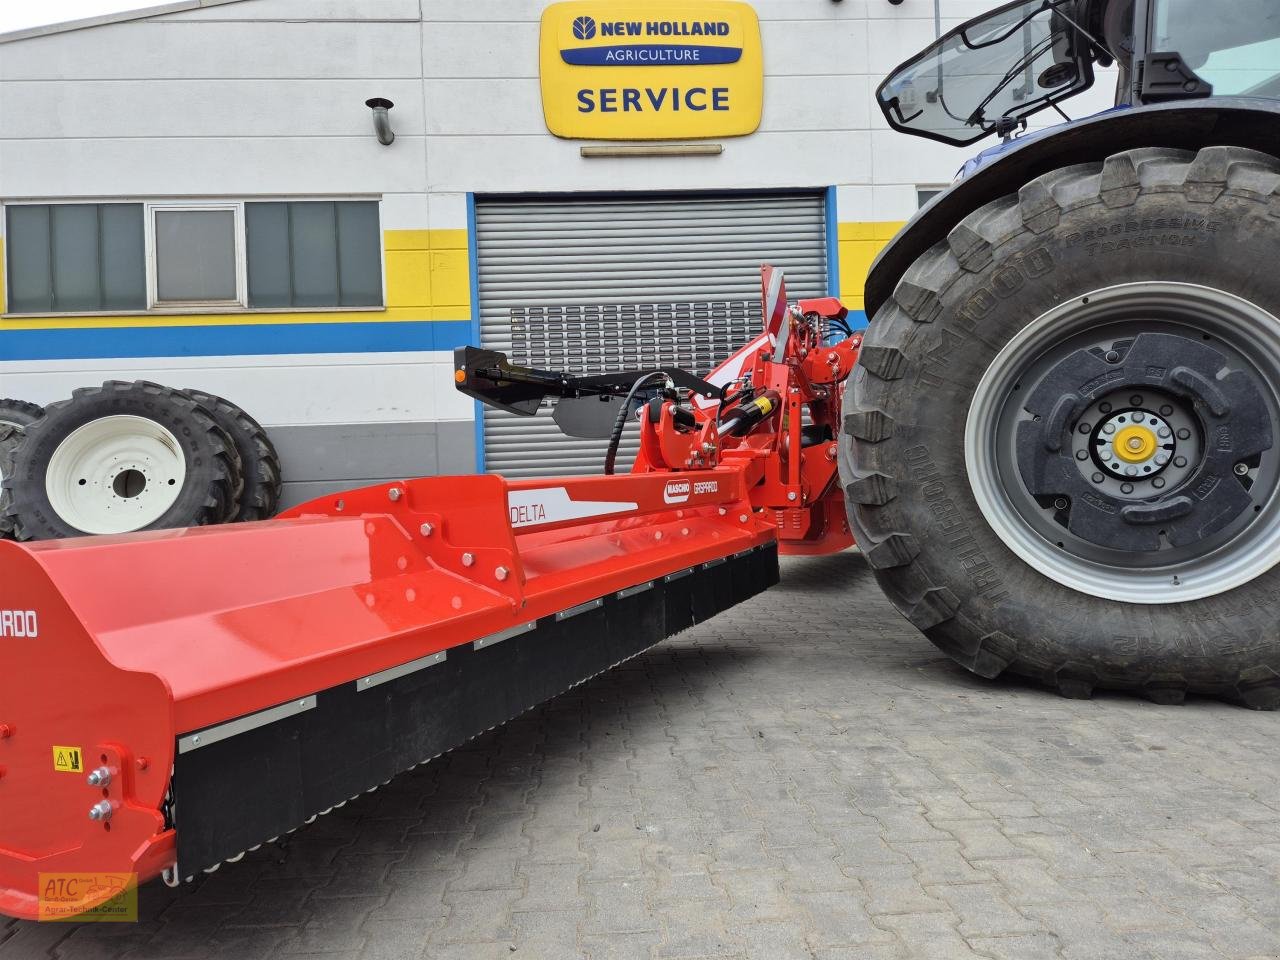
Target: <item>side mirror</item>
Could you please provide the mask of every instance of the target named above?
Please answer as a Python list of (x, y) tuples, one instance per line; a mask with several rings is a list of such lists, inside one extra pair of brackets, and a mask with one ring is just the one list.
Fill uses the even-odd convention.
[(1073, 62), (1062, 62), (1053, 64), (1040, 73), (1037, 83), (1040, 88), (1046, 90), (1055, 90), (1062, 87), (1067, 87), (1076, 83), (1079, 77), (1079, 71)]

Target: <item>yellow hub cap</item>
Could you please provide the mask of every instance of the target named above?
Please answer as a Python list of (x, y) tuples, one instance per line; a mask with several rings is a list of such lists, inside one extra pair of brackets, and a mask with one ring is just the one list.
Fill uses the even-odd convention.
[(1155, 434), (1146, 427), (1134, 425), (1124, 428), (1117, 433), (1113, 445), (1114, 454), (1122, 461), (1132, 464), (1142, 463), (1150, 459), (1156, 451), (1158, 444)]

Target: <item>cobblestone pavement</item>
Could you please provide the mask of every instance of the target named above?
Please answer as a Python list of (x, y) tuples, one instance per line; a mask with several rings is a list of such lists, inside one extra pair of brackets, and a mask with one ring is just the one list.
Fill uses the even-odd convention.
[(141, 924), (6, 924), (0, 930), (0, 958), (255, 958), (312, 954), (356, 958), (738, 958), (852, 960), (963, 958), (1098, 960), (1280, 957), (1280, 718), (1202, 700), (1177, 709), (1114, 696), (1078, 703), (1023, 685), (981, 682), (953, 666), (891, 610), (857, 555), (785, 561), (784, 585), (356, 802), (178, 893), (153, 884), (143, 890)]

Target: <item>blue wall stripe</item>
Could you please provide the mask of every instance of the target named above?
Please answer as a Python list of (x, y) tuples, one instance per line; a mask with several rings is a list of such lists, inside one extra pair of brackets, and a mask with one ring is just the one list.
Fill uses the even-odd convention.
[[(479, 347), (481, 343), (481, 310), (479, 293), (476, 215), (476, 201), (474, 193), (468, 192), (467, 197), (468, 239), (470, 282), (470, 292), (472, 311), (470, 344)], [(483, 404), (477, 400), (474, 405), (474, 436), (476, 472), (482, 474), (486, 472), (486, 460), (485, 456)]]
[(309, 354), (316, 353), (363, 353), (445, 351), (472, 342), (472, 321), (419, 321), (389, 322), (369, 321), (363, 322), (112, 328), (84, 328), (0, 331), (0, 360), (35, 360)]

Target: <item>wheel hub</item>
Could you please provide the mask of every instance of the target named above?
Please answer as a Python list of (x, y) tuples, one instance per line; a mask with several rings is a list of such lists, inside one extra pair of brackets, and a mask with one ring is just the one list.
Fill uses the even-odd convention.
[[(1109, 423), (1104, 429), (1104, 434), (1114, 434), (1114, 440), (1104, 440), (1100, 454), (1109, 460), (1107, 467), (1116, 471), (1123, 469), (1119, 461), (1129, 465), (1126, 476), (1136, 476), (1138, 466), (1152, 467), (1157, 464), (1162, 466), (1169, 458), (1163, 455), (1157, 462), (1156, 451), (1158, 447), (1156, 432), (1151, 429), (1135, 425), (1121, 428), (1118, 432), (1114, 423)], [(1134, 419), (1143, 418), (1143, 412), (1135, 412)], [(1162, 431), (1163, 436), (1172, 436), (1166, 427)]]
[[(1133, 554), (1156, 554), (1169, 545), (1192, 548), (1228, 526), (1252, 504), (1239, 482), (1219, 483), (1218, 478), (1233, 477), (1234, 464), (1271, 446), (1270, 418), (1254, 378), (1230, 368), (1228, 357), (1199, 338), (1164, 332), (1142, 333), (1130, 340), (1104, 342), (1051, 359), (1023, 404), (1026, 415), (1018, 425), (1020, 477), (1032, 496), (1068, 501), (1057, 524), (1090, 546)], [(1216, 437), (1212, 446), (1201, 445), (1195, 461), (1177, 452), (1175, 430), (1158, 411)], [(1093, 445), (1086, 460), (1074, 453), (1075, 470), (1063, 469), (1070, 452), (1060, 437), (1069, 430), (1071, 437), (1090, 435)], [(1172, 462), (1187, 470), (1176, 479), (1196, 482), (1191, 492), (1183, 482), (1171, 487), (1161, 471)], [(1083, 418), (1093, 408), (1101, 416), (1096, 425)], [(1120, 480), (1118, 492), (1106, 479)]]
[(975, 390), (966, 429), (966, 454), (975, 500), (999, 537), (1033, 567), (1061, 583), (1092, 595), (1139, 603), (1167, 603), (1222, 593), (1272, 567), (1280, 553), (1280, 458), (1273, 450), (1280, 413), (1280, 321), (1264, 310), (1225, 292), (1187, 284), (1157, 282), (1119, 285), (1065, 303), (1034, 320), (1000, 352)]

